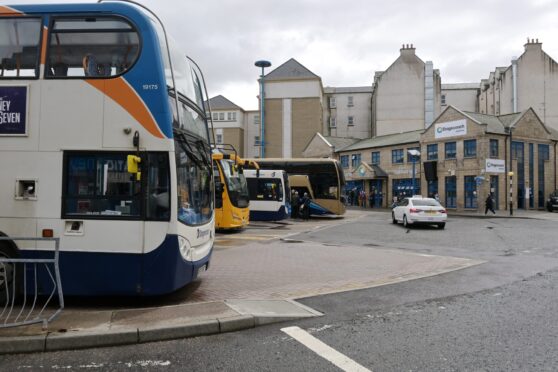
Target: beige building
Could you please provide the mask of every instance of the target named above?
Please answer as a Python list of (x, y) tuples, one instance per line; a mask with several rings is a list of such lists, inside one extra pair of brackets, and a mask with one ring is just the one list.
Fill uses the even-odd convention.
[(304, 150), (314, 135), (322, 130), (323, 121), (322, 117), (323, 89), (321, 78), (313, 73), (297, 61), (292, 58), (267, 74), (264, 81), (265, 113), (264, 125), (265, 135), (265, 157), (301, 157)]
[(366, 87), (325, 87), (324, 90), (323, 120), (324, 120), (322, 133), (327, 136), (353, 138), (360, 138), (362, 139), (371, 137), (371, 112), (372, 86)]
[(209, 99), (209, 104), (211, 109), (213, 122), (213, 133), (209, 133), (214, 137), (215, 144), (232, 144), (240, 156), (244, 156), (244, 150), (245, 136), (244, 131), (245, 113), (243, 109), (221, 95)]
[(414, 45), (404, 45), (400, 50), (400, 55), (386, 71), (376, 72), (373, 85), (372, 102), (372, 136), (379, 136), (423, 129), (429, 126), (440, 111), (441, 78), (438, 70), (434, 70), (432, 62), (424, 62), (416, 55)]
[(306, 158), (335, 158), (335, 153), (359, 141), (359, 139), (343, 137), (325, 136), (317, 132), (301, 155)]
[(456, 84), (441, 84), (441, 110), (443, 110), (450, 105), (459, 108), (460, 110), (474, 112), (479, 112), (479, 107), (480, 83), (458, 83)]
[(509, 66), (496, 68), (495, 71), (491, 72), (488, 78), (481, 81), (481, 92), (479, 98), (479, 111), (486, 114), (497, 115), (519, 112), (532, 108), (543, 122), (551, 128), (558, 129), (558, 63), (542, 50), (542, 44), (537, 40), (527, 40), (524, 53), (518, 58), (514, 58)]

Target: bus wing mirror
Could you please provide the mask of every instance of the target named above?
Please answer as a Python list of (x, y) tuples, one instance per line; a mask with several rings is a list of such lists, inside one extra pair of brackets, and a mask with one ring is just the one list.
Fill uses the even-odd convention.
[(128, 155), (127, 158), (127, 163), (128, 173), (137, 175), (135, 176), (137, 181), (141, 180), (141, 173), (139, 170), (139, 163), (141, 163), (141, 159), (139, 156), (133, 155)]

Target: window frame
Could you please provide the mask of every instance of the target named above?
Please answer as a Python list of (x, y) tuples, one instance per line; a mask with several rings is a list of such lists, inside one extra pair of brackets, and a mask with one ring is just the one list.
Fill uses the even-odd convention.
[[(405, 160), (404, 151), (404, 149), (392, 149), (392, 164), (404, 164)], [(395, 161), (396, 157), (401, 159), (399, 160), (401, 161)]]
[[(438, 150), (438, 143), (433, 143), (435, 144), (427, 144), (426, 153), (427, 151), (427, 160), (429, 161), (438, 160), (439, 153)], [(432, 154), (434, 153), (430, 151), (431, 148), (435, 148), (435, 156), (430, 154)]]
[[(139, 27), (129, 18), (122, 15), (114, 14), (104, 14), (100, 12), (98, 13), (75, 13), (60, 15), (54, 15), (50, 16), (48, 24), (48, 35), (46, 43), (45, 62), (43, 69), (43, 78), (49, 80), (77, 80), (100, 79), (113, 79), (121, 77), (133, 69), (140, 59), (143, 51), (143, 39)], [(54, 32), (54, 25), (56, 21), (61, 19), (84, 18), (88, 18), (89, 17), (95, 17), (120, 19), (129, 24), (138, 37), (138, 52), (137, 57), (127, 69), (120, 73), (109, 76), (52, 76), (46, 73), (50, 65), (48, 64), (51, 50), (50, 46), (53, 35), (57, 33), (78, 33), (78, 29), (67, 29)], [(117, 29), (104, 29), (100, 30), (81, 30), (80, 33), (113, 32), (122, 31)], [(162, 55), (165, 51), (160, 50)], [(159, 43), (157, 42), (157, 48), (159, 48)]]
[(354, 117), (353, 115), (349, 115), (348, 118), (347, 124), (348, 126), (352, 126), (356, 125), (354, 123)]
[[(489, 154), (490, 158), (494, 159), (499, 158), (499, 140), (497, 139), (489, 139)], [(495, 146), (495, 155), (493, 152), (494, 147), (493, 144), (497, 144)]]
[(358, 168), (358, 165), (359, 167), (362, 160), (361, 153), (353, 153), (355, 154), (351, 154), (351, 167), (354, 169)]
[[(371, 152), (371, 164), (374, 165), (379, 165), (381, 160), (381, 152), (379, 151), (375, 151)], [(377, 157), (377, 161), (373, 160), (375, 159), (375, 154)]]
[[(475, 139), (468, 139), (463, 141), (463, 154), (464, 158), (476, 158), (477, 156), (477, 140)], [(470, 151), (473, 147), (469, 145), (473, 144), (474, 142), (474, 154), (471, 154)]]
[(43, 47), (44, 29), (44, 22), (45, 16), (35, 15), (22, 15), (18, 16), (4, 16), (0, 17), (0, 19), (38, 19), (40, 24), (39, 41), (37, 46), (38, 50), (36, 61), (35, 73), (35, 77), (16, 77), (10, 77), (0, 76), (0, 81), (15, 80), (39, 80), (41, 77), (41, 59), (43, 51)]
[[(342, 168), (345, 169), (349, 169), (349, 155), (341, 155), (340, 158), (340, 163)], [(344, 161), (345, 159), (345, 163)]]
[[(444, 160), (453, 160), (457, 159), (457, 142), (455, 141), (451, 141), (449, 142), (445, 142), (444, 145)], [(452, 157), (448, 157), (448, 146), (449, 144), (453, 144), (454, 148), (454, 156)]]

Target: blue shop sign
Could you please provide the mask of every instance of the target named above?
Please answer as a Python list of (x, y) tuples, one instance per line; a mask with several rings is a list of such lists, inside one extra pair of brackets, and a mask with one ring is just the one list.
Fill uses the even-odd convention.
[(27, 86), (17, 86), (15, 87), (0, 87), (0, 135), (27, 135), (26, 124), (27, 102)]

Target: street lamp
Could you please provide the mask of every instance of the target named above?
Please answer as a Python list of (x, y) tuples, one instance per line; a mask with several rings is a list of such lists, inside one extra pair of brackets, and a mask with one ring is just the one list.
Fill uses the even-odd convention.
[(513, 169), (513, 152), (512, 148), (513, 146), (512, 135), (513, 127), (510, 126), (505, 128), (506, 133), (509, 134), (509, 141), (510, 145), (509, 154), (509, 164), (507, 164), (509, 171), (508, 170), (509, 182), (509, 213), (511, 217), (513, 214), (513, 174), (514, 176)]
[(413, 167), (412, 168), (412, 183), (413, 197), (416, 193), (415, 172), (416, 166), (415, 167), (416, 162), (416, 160), (420, 155), (420, 151), (419, 151), (415, 149), (412, 149), (408, 150), (408, 153), (411, 157)]
[(264, 107), (264, 69), (271, 66), (271, 62), (264, 60), (259, 60), (255, 62), (255, 66), (261, 68), (260, 83), (260, 118), (261, 122), (260, 141), (260, 157), (263, 158), (265, 157), (265, 122), (264, 118), (265, 114)]

